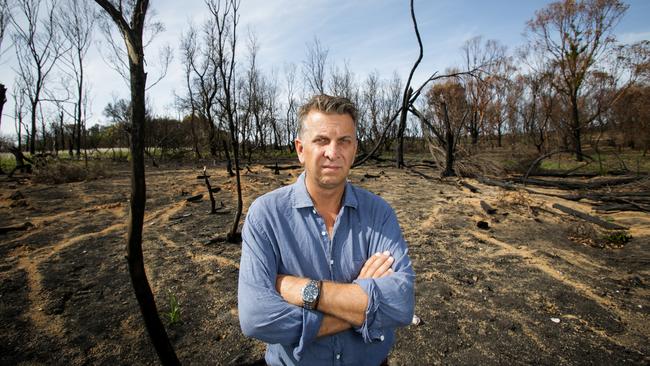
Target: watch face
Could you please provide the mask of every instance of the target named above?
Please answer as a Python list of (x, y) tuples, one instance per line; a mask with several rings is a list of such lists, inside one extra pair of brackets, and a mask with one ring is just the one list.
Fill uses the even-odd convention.
[(308, 302), (312, 302), (315, 301), (318, 296), (318, 287), (312, 283), (310, 282), (304, 289), (303, 296), (303, 300)]

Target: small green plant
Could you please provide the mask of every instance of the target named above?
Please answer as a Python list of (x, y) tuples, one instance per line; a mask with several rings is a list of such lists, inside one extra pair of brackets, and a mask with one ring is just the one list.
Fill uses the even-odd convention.
[(168, 290), (170, 310), (165, 314), (169, 321), (170, 326), (180, 322), (181, 311), (180, 308), (180, 304), (175, 294), (170, 290)]
[(612, 233), (608, 235), (603, 238), (606, 243), (611, 246), (619, 248), (624, 246), (626, 244), (632, 239), (631, 235), (624, 231), (618, 231)]

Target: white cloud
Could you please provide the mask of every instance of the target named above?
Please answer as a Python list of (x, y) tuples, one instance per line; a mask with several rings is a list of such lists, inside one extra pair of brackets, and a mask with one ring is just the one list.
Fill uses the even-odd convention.
[(617, 35), (617, 41), (621, 43), (628, 44), (630, 44), (645, 40), (650, 40), (650, 32), (625, 32), (627, 33), (622, 33)]

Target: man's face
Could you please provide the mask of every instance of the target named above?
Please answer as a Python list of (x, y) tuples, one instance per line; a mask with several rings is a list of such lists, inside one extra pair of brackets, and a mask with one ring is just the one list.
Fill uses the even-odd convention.
[(315, 184), (323, 189), (334, 189), (344, 185), (350, 168), (353, 163), (357, 147), (357, 143), (354, 123), (352, 117), (347, 114), (328, 114), (316, 111), (310, 111), (305, 119), (301, 135), (295, 141), (296, 149), (300, 161), (304, 166), (308, 183)]

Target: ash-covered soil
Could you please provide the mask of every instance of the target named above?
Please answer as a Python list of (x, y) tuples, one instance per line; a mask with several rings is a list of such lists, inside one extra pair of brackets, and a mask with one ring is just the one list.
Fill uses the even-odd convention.
[[(416, 273), (416, 313), (424, 322), (398, 331), (398, 341), (390, 356), (390, 365), (450, 364), (510, 365), (517, 364), (556, 365), (648, 364), (650, 360), (650, 215), (630, 212), (598, 216), (629, 227), (632, 240), (620, 248), (602, 244), (607, 232), (551, 208), (557, 202), (590, 213), (589, 205), (524, 191), (511, 192), (466, 180), (481, 190), (473, 194), (454, 180), (431, 179), (437, 173), (419, 168), (419, 172), (374, 165), (353, 169), (351, 181), (384, 197), (395, 208), (408, 244)], [(35, 225), (25, 231), (14, 231), (0, 235), (0, 364), (84, 365), (89, 364), (158, 364), (157, 358), (144, 327), (130, 282), (125, 257), (129, 188), (128, 166), (117, 166), (113, 177), (95, 181), (57, 185), (21, 184), (3, 180), (0, 184), (0, 227), (28, 222)], [(217, 205), (224, 204), (221, 214), (209, 215), (210, 203), (198, 167), (147, 168), (148, 196), (143, 245), (147, 272), (161, 314), (170, 312), (169, 295), (173, 294), (180, 303), (180, 322), (172, 324), (164, 320), (180, 360), (186, 365), (247, 364), (263, 358), (264, 345), (240, 334), (236, 298), (240, 246), (226, 243), (211, 244), (209, 239), (227, 230), (235, 210), (234, 180), (221, 167), (208, 169), (212, 185), (223, 188), (216, 195)], [(286, 170), (277, 175), (258, 164), (242, 171), (245, 208), (262, 193), (293, 182), (300, 170)], [(479, 205), (482, 199), (498, 211), (492, 215), (486, 214)], [(187, 202), (188, 196), (204, 193), (201, 202)], [(477, 228), (479, 220), (488, 223), (489, 229)]]

